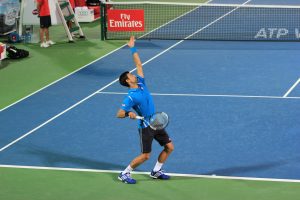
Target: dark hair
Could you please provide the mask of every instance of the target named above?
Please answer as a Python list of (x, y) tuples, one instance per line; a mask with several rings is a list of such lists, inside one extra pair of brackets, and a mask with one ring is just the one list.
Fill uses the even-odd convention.
[(129, 87), (129, 85), (126, 81), (128, 78), (127, 73), (128, 75), (129, 71), (126, 71), (122, 73), (119, 78), (119, 83), (124, 86)]

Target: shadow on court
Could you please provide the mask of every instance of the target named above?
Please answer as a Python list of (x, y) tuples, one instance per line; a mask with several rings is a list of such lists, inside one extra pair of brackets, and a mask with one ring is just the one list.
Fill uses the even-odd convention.
[[(78, 166), (75, 168), (83, 167), (81, 168), (92, 169), (96, 169), (117, 170), (126, 168), (126, 166), (105, 162), (100, 161), (82, 157), (78, 156), (64, 154), (59, 152), (48, 151), (44, 149), (38, 148), (36, 146), (31, 148), (31, 149), (26, 151), (26, 153), (32, 155), (32, 156), (41, 158), (41, 163), (48, 167), (58, 167), (58, 166), (71, 164), (71, 166)], [(100, 160), (101, 156), (99, 156)], [(101, 155), (100, 152), (99, 155)]]
[(272, 162), (258, 164), (254, 165), (246, 166), (240, 166), (228, 168), (219, 169), (207, 172), (205, 175), (213, 175), (211, 174), (226, 176), (236, 175), (236, 174), (248, 172), (261, 171), (267, 170), (281, 166), (292, 163), (299, 162), (300, 162), (300, 158), (299, 157), (297, 158), (289, 159), (276, 161)]

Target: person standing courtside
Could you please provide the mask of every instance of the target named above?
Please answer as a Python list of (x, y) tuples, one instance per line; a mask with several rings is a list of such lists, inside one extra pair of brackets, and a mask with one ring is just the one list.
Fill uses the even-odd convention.
[(39, 45), (43, 48), (47, 48), (48, 46), (56, 44), (54, 42), (50, 40), (49, 33), (49, 28), (52, 24), (51, 23), (50, 9), (49, 7), (48, 0), (36, 0), (37, 4), (37, 9), (39, 14), (40, 20), (40, 40), (41, 44)]

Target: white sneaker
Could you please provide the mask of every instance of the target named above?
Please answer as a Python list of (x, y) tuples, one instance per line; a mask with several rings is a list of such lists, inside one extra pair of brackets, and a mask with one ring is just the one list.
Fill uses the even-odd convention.
[(56, 43), (51, 40), (50, 40), (46, 42), (49, 46), (52, 45), (54, 45)]
[(42, 42), (44, 43), (41, 43), (40, 47), (45, 48), (49, 47), (49, 46), (46, 42)]

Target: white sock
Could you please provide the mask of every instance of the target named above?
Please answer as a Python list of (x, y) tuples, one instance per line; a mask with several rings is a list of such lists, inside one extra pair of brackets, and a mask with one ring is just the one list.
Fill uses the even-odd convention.
[(159, 171), (162, 167), (163, 165), (163, 163), (161, 163), (157, 161), (157, 162), (153, 170), (155, 172)]
[(126, 169), (122, 172), (122, 174), (131, 173), (132, 170), (133, 172), (133, 169), (129, 164)]

